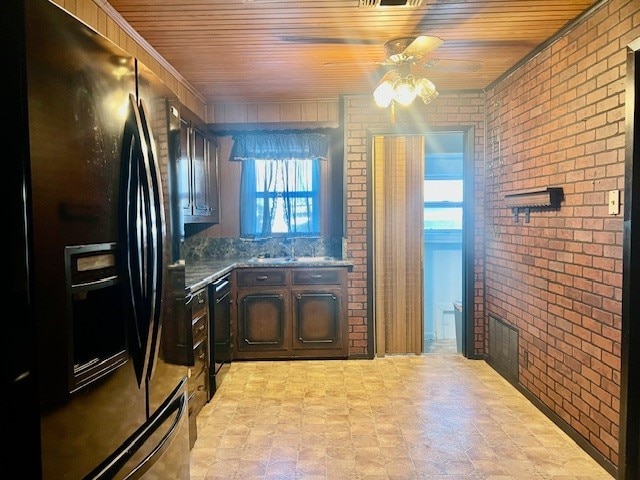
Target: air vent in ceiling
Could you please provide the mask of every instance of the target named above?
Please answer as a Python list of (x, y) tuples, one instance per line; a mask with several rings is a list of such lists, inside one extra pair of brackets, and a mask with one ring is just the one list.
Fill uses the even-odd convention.
[(423, 5), (424, 0), (360, 0), (359, 4), (359, 8), (367, 8), (390, 7), (419, 7)]

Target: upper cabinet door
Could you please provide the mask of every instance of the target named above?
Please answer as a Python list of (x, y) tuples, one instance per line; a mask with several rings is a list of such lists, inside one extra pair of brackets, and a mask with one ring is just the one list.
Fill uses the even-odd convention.
[(187, 126), (181, 136), (181, 140), (185, 145), (186, 157), (181, 157), (181, 191), (180, 195), (185, 223), (219, 223), (219, 210), (218, 146), (214, 139), (208, 138), (201, 130)]
[(191, 169), (192, 163), (190, 157), (191, 129), (187, 121), (180, 119), (180, 136), (178, 152), (176, 154), (177, 168), (179, 180), (179, 204), (182, 211), (183, 218), (191, 217), (192, 211), (191, 189), (192, 179), (192, 173)]

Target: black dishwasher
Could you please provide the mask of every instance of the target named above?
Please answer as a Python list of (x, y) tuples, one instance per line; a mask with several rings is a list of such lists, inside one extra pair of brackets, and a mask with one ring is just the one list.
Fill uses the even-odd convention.
[(210, 311), (210, 336), (209, 341), (210, 351), (209, 355), (210, 363), (209, 376), (210, 374), (210, 396), (212, 396), (220, 385), (229, 369), (232, 358), (231, 301), (231, 286), (230, 273), (209, 285)]

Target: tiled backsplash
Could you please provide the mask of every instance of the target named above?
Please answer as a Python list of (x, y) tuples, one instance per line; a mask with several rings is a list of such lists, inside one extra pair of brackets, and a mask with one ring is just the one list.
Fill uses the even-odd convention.
[(206, 258), (225, 259), (250, 258), (260, 256), (269, 256), (273, 257), (290, 256), (292, 251), (291, 246), (293, 242), (293, 251), (296, 256), (330, 256), (341, 259), (343, 258), (343, 241), (341, 237), (293, 237), (289, 238), (275, 237), (264, 239), (215, 238), (189, 237), (184, 241), (183, 250), (185, 260), (201, 260)]

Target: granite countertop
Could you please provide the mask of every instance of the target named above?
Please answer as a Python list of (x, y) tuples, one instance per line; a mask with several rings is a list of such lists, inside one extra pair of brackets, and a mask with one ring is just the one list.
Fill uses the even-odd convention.
[(194, 292), (214, 282), (231, 271), (236, 268), (280, 268), (282, 267), (291, 268), (329, 266), (345, 266), (351, 268), (353, 267), (353, 262), (349, 260), (335, 259), (331, 257), (295, 257), (292, 259), (281, 257), (274, 257), (272, 258), (262, 258), (214, 259), (208, 258), (195, 261), (189, 260), (185, 265), (185, 286), (186, 292)]

